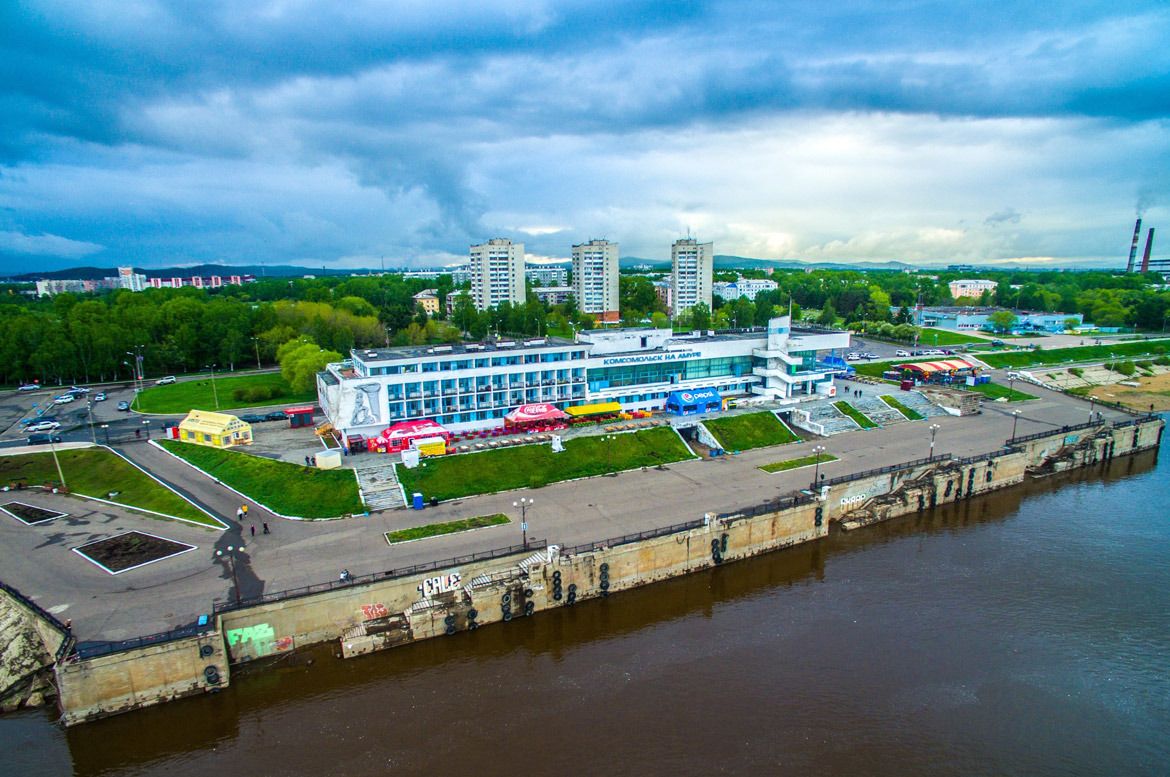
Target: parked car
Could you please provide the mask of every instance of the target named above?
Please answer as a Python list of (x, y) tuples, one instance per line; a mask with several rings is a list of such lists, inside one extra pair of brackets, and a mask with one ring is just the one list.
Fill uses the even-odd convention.
[(100, 392), (92, 397), (92, 401), (97, 402), (104, 401), (107, 399), (107, 395), (103, 392)]
[(130, 403), (126, 401), (119, 401), (117, 404), (116, 409), (120, 411), (130, 411)]
[(1005, 346), (1005, 341), (998, 339), (992, 339), (990, 344), (994, 347), (1001, 347)]
[(859, 353), (848, 353), (845, 357), (847, 361), (856, 361), (862, 358)]
[(903, 349), (898, 349), (895, 353), (895, 357), (909, 357), (911, 354), (907, 351)]
[(17, 391), (24, 392), (35, 391), (41, 388), (38, 384), (23, 384), (18, 387)]
[(41, 420), (31, 424), (27, 427), (27, 431), (32, 432), (47, 432), (57, 430), (60, 426), (59, 422)]
[(876, 354), (868, 352), (860, 354), (863, 359), (874, 359), (879, 358)]
[(28, 436), (27, 445), (49, 444), (50, 442), (55, 443), (59, 443), (63, 441), (59, 435), (41, 434), (32, 434)]
[(177, 382), (175, 376), (166, 376), (155, 381), (155, 385), (164, 385), (173, 384)]
[(249, 423), (259, 423), (267, 420), (265, 416), (260, 414), (247, 414), (239, 416), (240, 420)]
[(53, 403), (59, 405), (71, 403), (75, 400), (75, 396), (68, 394), (64, 394), (54, 398)]
[(281, 421), (286, 420), (286, 417), (282, 411), (272, 411), (264, 415), (264, 419), (267, 421)]
[(70, 395), (85, 395), (89, 393), (90, 389), (85, 387), (72, 386), (64, 392)]

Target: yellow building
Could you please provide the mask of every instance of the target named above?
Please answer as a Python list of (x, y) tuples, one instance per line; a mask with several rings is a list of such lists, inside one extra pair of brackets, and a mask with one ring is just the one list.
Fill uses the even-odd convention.
[(233, 415), (206, 411), (192, 410), (179, 425), (179, 440), (221, 448), (252, 443), (252, 434), (250, 425)]
[(422, 307), (428, 315), (433, 315), (439, 313), (439, 299), (437, 289), (427, 289), (413, 296), (413, 298), (418, 306)]

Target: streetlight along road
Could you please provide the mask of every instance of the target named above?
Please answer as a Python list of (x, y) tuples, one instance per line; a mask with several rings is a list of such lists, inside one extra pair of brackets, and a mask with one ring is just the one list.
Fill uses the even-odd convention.
[(933, 458), (934, 454), (935, 436), (937, 432), (941, 427), (939, 424), (931, 424), (929, 428), (931, 433), (931, 440), (930, 445), (929, 458)]
[(513, 501), (513, 507), (518, 507), (521, 512), (521, 522), (523, 546), (527, 549), (528, 545), (527, 538), (527, 529), (526, 510), (534, 504), (534, 498), (521, 497), (519, 501)]

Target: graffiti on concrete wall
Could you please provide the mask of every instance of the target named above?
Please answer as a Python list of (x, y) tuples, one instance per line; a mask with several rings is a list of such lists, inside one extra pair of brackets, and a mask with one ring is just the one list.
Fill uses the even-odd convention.
[(384, 604), (380, 603), (373, 603), (375, 604), (362, 605), (361, 608), (364, 620), (369, 620), (386, 617), (390, 614)]
[(294, 642), (292, 637), (285, 637), (277, 638), (272, 627), (266, 623), (237, 629), (233, 629), (226, 632), (228, 644), (233, 647), (239, 646), (240, 650), (232, 653), (248, 652), (257, 657), (269, 655), (275, 652), (286, 652), (294, 648)]

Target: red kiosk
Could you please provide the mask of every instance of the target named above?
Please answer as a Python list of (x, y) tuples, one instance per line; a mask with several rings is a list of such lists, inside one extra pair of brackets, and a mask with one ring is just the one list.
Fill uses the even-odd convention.
[(412, 441), (426, 439), (442, 438), (446, 444), (450, 442), (451, 433), (440, 425), (430, 420), (424, 420), (402, 422), (385, 429), (378, 437), (368, 440), (369, 451), (373, 451), (394, 453), (409, 449)]
[(313, 406), (302, 406), (283, 410), (284, 415), (289, 419), (290, 427), (295, 428), (309, 426), (313, 425)]
[(566, 428), (567, 414), (548, 403), (535, 403), (520, 406), (507, 414), (504, 419), (506, 428), (540, 431), (548, 431)]

